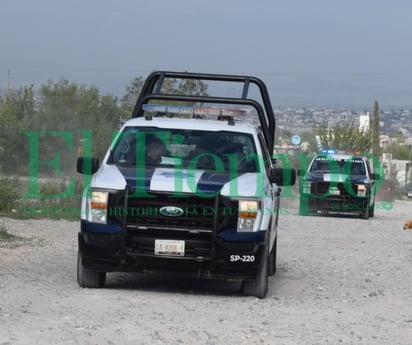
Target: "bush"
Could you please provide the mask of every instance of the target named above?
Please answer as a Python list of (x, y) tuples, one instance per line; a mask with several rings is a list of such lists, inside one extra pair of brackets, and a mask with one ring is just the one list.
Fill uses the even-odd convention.
[(63, 180), (57, 180), (47, 179), (40, 182), (39, 189), (40, 197), (34, 198), (20, 197), (26, 193), (27, 183), (26, 179), (22, 179), (7, 177), (2, 177), (0, 180), (0, 213), (15, 218), (48, 218), (59, 219), (78, 220), (80, 216), (81, 199), (80, 195), (53, 197), (58, 194), (63, 194), (67, 187), (67, 182)]
[(17, 207), (19, 197), (20, 197), (21, 188), (21, 184), (17, 178), (2, 177), (0, 180), (0, 212), (9, 212)]
[(41, 182), (39, 188), (40, 199), (27, 199), (21, 200), (18, 212), (21, 217), (26, 218), (48, 218), (59, 219), (78, 220), (80, 217), (80, 212), (81, 200), (80, 195), (55, 197), (54, 195), (63, 194), (67, 187), (67, 182), (56, 180), (48, 179)]

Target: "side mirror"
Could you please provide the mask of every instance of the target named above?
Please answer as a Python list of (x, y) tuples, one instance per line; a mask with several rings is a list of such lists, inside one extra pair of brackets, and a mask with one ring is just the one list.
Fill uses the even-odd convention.
[(279, 186), (291, 186), (295, 184), (296, 178), (296, 171), (293, 169), (279, 168), (275, 168), (271, 170), (271, 175), (270, 177), (271, 183), (275, 183)]
[(306, 170), (298, 169), (297, 171), (297, 175), (300, 176), (304, 176), (305, 175), (307, 171)]
[(77, 172), (81, 174), (90, 175), (94, 174), (98, 169), (99, 167), (99, 160), (98, 158), (90, 157), (78, 157), (77, 162)]
[(380, 178), (380, 174), (375, 173), (371, 173), (370, 176), (371, 179), (375, 180), (379, 180)]

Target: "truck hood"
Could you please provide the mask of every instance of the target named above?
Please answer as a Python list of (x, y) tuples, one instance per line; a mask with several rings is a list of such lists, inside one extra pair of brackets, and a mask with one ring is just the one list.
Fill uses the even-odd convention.
[(135, 167), (119, 166), (117, 168), (126, 183), (134, 190), (176, 193), (183, 193), (207, 195), (208, 194), (213, 195), (217, 193), (227, 196), (235, 197), (240, 196), (244, 197), (249, 196), (256, 196), (264, 191), (257, 187), (264, 184), (259, 182), (263, 179), (259, 173), (221, 173), (205, 170), (179, 170), (172, 168), (156, 168), (137, 171)]
[(318, 182), (322, 182), (347, 183), (370, 183), (370, 181), (368, 177), (364, 175), (351, 175), (335, 173), (315, 173), (309, 172), (306, 179), (310, 181)]

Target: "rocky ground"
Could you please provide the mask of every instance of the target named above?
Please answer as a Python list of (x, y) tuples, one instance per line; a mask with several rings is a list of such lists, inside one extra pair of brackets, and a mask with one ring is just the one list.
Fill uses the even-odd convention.
[(0, 344), (211, 344), (412, 344), (412, 230), (406, 231), (402, 229), (404, 221), (412, 218), (412, 202), (400, 201), (390, 204), (378, 203), (374, 218), (367, 220), (337, 217), (301, 217), (296, 214), (296, 203), (284, 200), (279, 229), (277, 274), (271, 278), (267, 299), (241, 296), (238, 283), (201, 280), (186, 280), (127, 274), (109, 274), (106, 289), (83, 289), (78, 287), (76, 280), (76, 267), (78, 222), (39, 220), (23, 220), (1, 219), (2, 224), (9, 232), (23, 237), (17, 248), (0, 243)]

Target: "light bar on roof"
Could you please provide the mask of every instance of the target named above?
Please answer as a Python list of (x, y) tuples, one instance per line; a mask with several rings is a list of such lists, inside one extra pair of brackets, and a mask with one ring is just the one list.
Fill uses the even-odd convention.
[(206, 115), (215, 116), (219, 116), (221, 111), (219, 108), (215, 108), (199, 107), (195, 107), (194, 110), (194, 114), (199, 116)]
[(324, 149), (320, 152), (322, 153), (329, 154), (336, 154), (336, 150), (334, 149)]
[(170, 113), (190, 115), (193, 114), (193, 107), (186, 106), (170, 105), (147, 104), (146, 104), (143, 105), (143, 110), (147, 112), (156, 113)]
[(143, 110), (150, 113), (178, 114), (186, 115), (199, 116), (226, 116), (230, 117), (237, 116), (242, 116), (246, 115), (247, 111), (239, 109), (227, 109), (207, 107), (196, 107), (173, 105), (147, 104), (143, 104)]
[(247, 111), (246, 110), (234, 109), (221, 109), (221, 115), (226, 116), (233, 116), (242, 115), (246, 115)]

